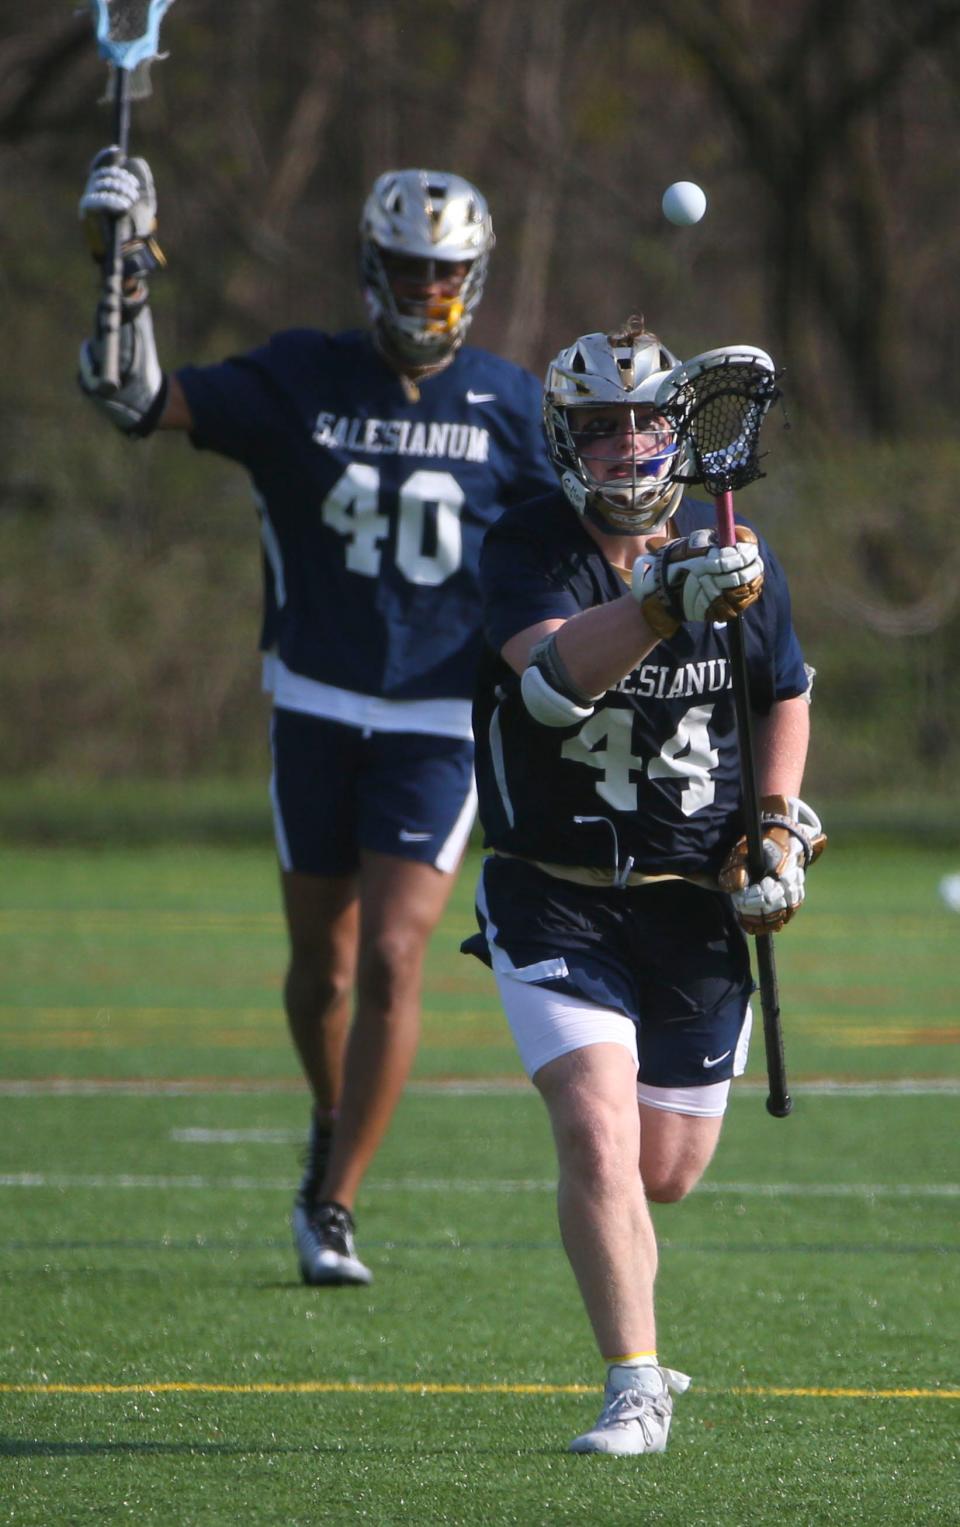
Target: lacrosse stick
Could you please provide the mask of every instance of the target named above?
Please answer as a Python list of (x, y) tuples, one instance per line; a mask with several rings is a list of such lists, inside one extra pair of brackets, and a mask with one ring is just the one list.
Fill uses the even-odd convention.
[[(724, 546), (736, 545), (733, 493), (761, 476), (757, 446), (763, 418), (780, 395), (774, 363), (764, 351), (745, 346), (710, 350), (675, 368), (663, 388), (673, 415), (693, 463), (688, 481), (700, 482), (716, 501), (718, 542)], [(749, 687), (744, 642), (739, 620), (731, 620), (728, 628), (750, 880), (760, 882), (766, 873), (753, 741)], [(775, 1117), (786, 1117), (793, 1107), (787, 1087), (778, 987), (772, 934), (756, 935), (757, 961), (768, 1078), (767, 1110)]]
[[(112, 66), (113, 139), (117, 163), (125, 162), (128, 149), (131, 101), (150, 95), (149, 64), (157, 56), (160, 20), (173, 0), (90, 0), (99, 54)], [(120, 386), (119, 369), (120, 330), (122, 316), (123, 258), (120, 218), (114, 218), (105, 253), (100, 325), (102, 340), (102, 355), (98, 391), (101, 396), (112, 397)]]

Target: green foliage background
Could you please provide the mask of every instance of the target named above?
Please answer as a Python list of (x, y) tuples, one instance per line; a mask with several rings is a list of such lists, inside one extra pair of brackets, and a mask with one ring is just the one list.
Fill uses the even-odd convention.
[[(906, 14), (889, 2), (792, 0), (773, 9), (754, 0), (654, 0), (642, 9), (614, 0), (583, 14), (568, 0), (532, 10), (516, 0), (242, 0), (227, 31), (214, 0), (185, 0), (167, 15), (152, 96), (134, 109), (134, 144), (155, 167), (169, 271), (153, 287), (162, 361), (214, 360), (290, 323), (340, 327), (362, 321), (353, 265), (356, 216), (372, 176), (393, 163), (444, 163), (474, 177), (490, 197), (499, 236), (487, 294), (471, 338), (540, 371), (562, 342), (640, 309), (679, 354), (740, 338), (767, 346), (783, 366), (790, 429), (775, 415), (767, 426), (768, 472), (738, 503), (769, 537), (792, 578), (797, 629), (818, 676), (810, 796), (860, 804), (874, 819), (943, 820), (960, 758), (960, 546), (955, 530), (958, 389), (956, 292), (960, 3), (922, 0)], [(75, 206), (89, 159), (110, 133), (87, 17), (50, 0), (9, 22), (0, 51), (0, 445), (0, 778), (58, 789), (133, 780), (262, 782), (266, 769), (265, 706), (258, 682), (259, 573), (255, 515), (244, 474), (171, 438), (131, 444), (115, 436), (74, 388), (75, 352), (89, 325), (98, 277), (83, 253)], [(661, 189), (676, 177), (701, 180), (711, 201), (703, 224), (673, 229), (658, 214)]]

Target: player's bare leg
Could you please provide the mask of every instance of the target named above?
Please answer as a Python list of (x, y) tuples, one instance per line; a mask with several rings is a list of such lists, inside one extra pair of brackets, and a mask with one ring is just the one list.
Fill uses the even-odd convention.
[[(593, 1427), (573, 1440), (571, 1450), (578, 1453), (637, 1454), (665, 1450), (673, 1411), (673, 1396), (684, 1392), (690, 1382), (687, 1375), (660, 1365), (655, 1350), (629, 1353), (609, 1364), (602, 1411)], [(696, 1184), (711, 1159), (722, 1127), (722, 1118), (683, 1115), (641, 1102), (639, 1108), (641, 1143), (639, 1167), (647, 1198), (664, 1203), (679, 1201)]]
[(723, 1120), (680, 1115), (637, 1104), (635, 1066), (631, 1055), (618, 1045), (597, 1044), (573, 1052), (543, 1066), (533, 1078), (547, 1104), (553, 1127), (559, 1166), (559, 1215), (563, 1241), (601, 1352), (608, 1364), (603, 1409), (594, 1427), (571, 1442), (573, 1452), (630, 1454), (664, 1450), (669, 1432), (673, 1394), (684, 1392), (689, 1382), (687, 1376), (658, 1364), (653, 1290), (657, 1268), (657, 1244), (646, 1198), (672, 1203), (696, 1184), (711, 1159)]
[(305, 1283), (369, 1283), (370, 1273), (354, 1254), (352, 1221), (346, 1208), (322, 1202), (322, 1183), (328, 1161), (342, 1082), (343, 1064), (356, 966), (359, 919), (359, 895), (356, 877), (322, 877), (287, 871), (282, 880), (291, 952), (284, 992), (290, 1031), (313, 1095), (314, 1105), (305, 1169), (293, 1209), (293, 1231)]
[(562, 1239), (602, 1356), (609, 1359), (622, 1354), (656, 1351), (653, 1289), (657, 1265), (656, 1241), (637, 1165), (640, 1152), (640, 1126), (636, 1098), (636, 1062), (623, 1046), (605, 1043), (586, 1046), (547, 1063), (532, 1078), (547, 1105), (555, 1141), (559, 1169), (558, 1212)]
[(359, 926), (358, 886), (355, 877), (323, 877), (288, 871), (282, 875), (283, 896), (290, 943), (290, 960), (283, 993), (291, 1035), (319, 1114), (329, 1117), (338, 1105), (342, 1081), (343, 1059), (351, 1010), (356, 967)]
[(692, 1116), (655, 1108), (639, 1103), (641, 1125), (640, 1172), (648, 1199), (660, 1203), (677, 1202), (696, 1186), (713, 1156), (723, 1126), (723, 1117)]
[(410, 1071), (419, 1040), (422, 974), (428, 940), (447, 903), (455, 877), (425, 865), (382, 854), (364, 854), (360, 874), (360, 939), (355, 1016), (348, 1037), (338, 1118), (322, 1195), (352, 1209), (360, 1183), (386, 1131)]
[[(293, 952), (286, 990), (291, 1030), (314, 1094), (315, 1110), (308, 1168), (294, 1207), (294, 1232), (304, 1280), (311, 1284), (368, 1283), (372, 1275), (356, 1255), (352, 1207), (362, 1178), (388, 1126), (410, 1070), (419, 1039), (422, 972), (427, 943), (449, 897), (455, 877), (428, 866), (381, 854), (364, 854), (356, 882), (288, 874), (283, 880)], [(349, 1023), (351, 988), (355, 979), (356, 999), (353, 1022)], [(311, 939), (311, 915), (317, 919)]]

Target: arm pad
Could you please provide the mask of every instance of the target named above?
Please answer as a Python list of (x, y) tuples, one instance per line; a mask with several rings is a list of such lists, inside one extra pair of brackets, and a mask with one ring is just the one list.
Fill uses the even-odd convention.
[(103, 344), (99, 337), (85, 341), (80, 350), (78, 382), (81, 389), (123, 434), (141, 438), (155, 428), (163, 408), (167, 384), (158, 359), (149, 307), (145, 306), (132, 318), (120, 326), (120, 364), (121, 384), (117, 393), (106, 399), (96, 392)]
[(555, 632), (531, 649), (530, 662), (521, 678), (521, 694), (526, 708), (533, 719), (544, 725), (556, 727), (568, 727), (586, 719), (593, 713), (595, 698), (588, 695), (574, 682), (557, 650)]

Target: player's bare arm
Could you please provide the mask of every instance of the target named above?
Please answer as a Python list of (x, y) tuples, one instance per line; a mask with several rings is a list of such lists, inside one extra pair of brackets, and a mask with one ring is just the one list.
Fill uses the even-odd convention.
[(188, 402), (176, 375), (169, 375), (166, 398), (163, 410), (156, 424), (157, 430), (191, 430), (194, 425)]
[(640, 608), (631, 600), (627, 599), (579, 613), (567, 621), (543, 621), (517, 634), (501, 649), (504, 660), (520, 675), (528, 668), (533, 652), (554, 635), (557, 653), (577, 686), (586, 694), (599, 696), (629, 673), (659, 640), (647, 623)]
[(767, 715), (754, 720), (754, 739), (759, 788), (762, 796), (799, 796), (801, 789), (810, 735), (810, 707), (807, 696), (798, 696), (774, 703)]

